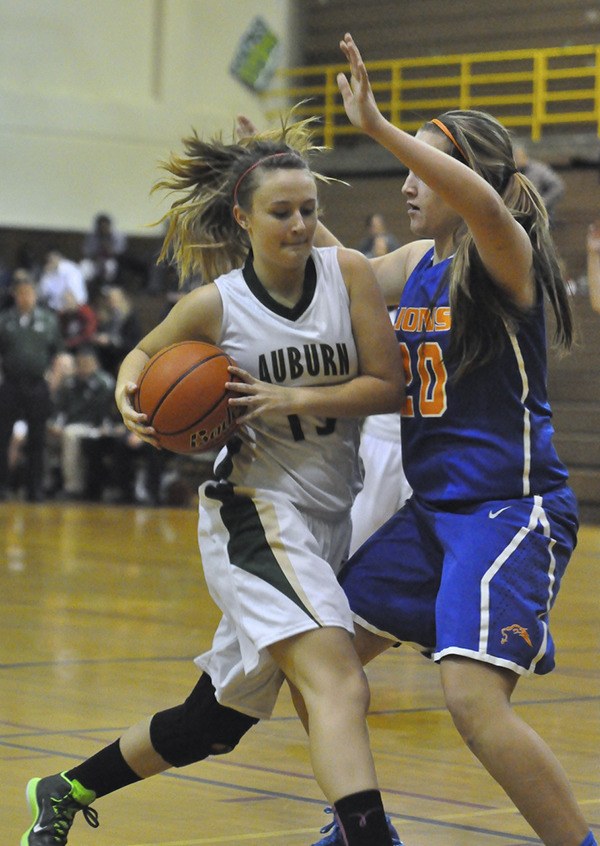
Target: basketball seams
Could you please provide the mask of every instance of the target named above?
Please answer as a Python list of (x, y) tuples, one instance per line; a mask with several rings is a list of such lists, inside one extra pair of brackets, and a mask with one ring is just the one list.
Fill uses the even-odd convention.
[[(198, 426), (211, 415), (218, 406), (228, 397), (229, 391), (226, 390), (213, 405), (213, 406), (204, 413), (203, 416), (194, 421), (191, 422), (181, 429), (173, 431), (165, 431), (156, 429), (157, 434), (167, 436), (165, 437), (177, 436), (182, 434), (191, 428)], [(154, 414), (156, 415), (160, 407), (159, 405)], [(175, 388), (176, 384), (172, 387)]]
[[(150, 362), (154, 366), (175, 347), (194, 346), (200, 342), (206, 346), (213, 346), (207, 342), (183, 341), (169, 345), (158, 352), (147, 362), (140, 375), (138, 385), (138, 390), (136, 393), (136, 402), (142, 386), (150, 369)], [(233, 364), (229, 356), (221, 350), (220, 352), (209, 355), (202, 361), (206, 361), (223, 355)]]
[(147, 414), (148, 425), (154, 427), (160, 447), (178, 453), (196, 453), (222, 446), (234, 432), (236, 415), (227, 402), (233, 394), (224, 387), (227, 381), (238, 381), (234, 375), (228, 373), (228, 366), (236, 366), (229, 353), (212, 343), (203, 341), (181, 341), (170, 345), (158, 351), (146, 364), (139, 376), (137, 390), (133, 398), (135, 409)]
[(196, 342), (185, 341), (183, 342), (177, 342), (164, 348), (151, 357), (141, 372), (138, 384), (138, 390), (136, 394), (136, 400), (139, 395), (143, 383), (150, 369), (150, 364), (151, 362), (153, 367), (159, 360), (167, 354), (175, 347), (187, 346), (195, 344)]
[[(194, 363), (172, 383), (164, 394), (159, 399), (152, 414), (148, 416), (148, 425), (152, 425), (153, 421), (160, 410), (162, 405), (182, 381), (186, 379), (188, 375), (196, 370), (202, 365), (212, 360), (219, 358), (226, 358), (231, 365), (231, 360), (226, 354), (222, 353), (216, 353)], [(217, 402), (211, 407), (210, 411), (203, 415), (203, 419), (216, 408), (216, 407), (225, 397), (228, 391), (225, 391)], [(158, 434), (171, 435), (180, 434), (190, 426), (187, 426), (182, 429), (175, 432), (165, 432), (157, 430)], [(143, 380), (140, 380), (137, 397), (141, 395)], [(189, 425), (198, 425), (195, 421)]]

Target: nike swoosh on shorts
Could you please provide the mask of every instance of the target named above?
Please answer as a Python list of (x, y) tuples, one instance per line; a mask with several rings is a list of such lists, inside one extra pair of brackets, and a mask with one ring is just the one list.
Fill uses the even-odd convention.
[(500, 514), (504, 511), (510, 508), (512, 506), (506, 506), (496, 511), (494, 511), (490, 510), (488, 514), (488, 515), (490, 519), (494, 519)]

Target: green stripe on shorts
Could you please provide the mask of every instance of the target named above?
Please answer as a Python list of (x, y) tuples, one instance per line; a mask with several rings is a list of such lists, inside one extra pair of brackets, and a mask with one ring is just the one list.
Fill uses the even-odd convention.
[(314, 621), (318, 622), (291, 585), (266, 539), (265, 531), (254, 502), (249, 497), (236, 494), (231, 486), (218, 485), (206, 490), (206, 496), (222, 501), (220, 512), (223, 522), (229, 533), (228, 552), (231, 563), (236, 566), (268, 583), (293, 602)]

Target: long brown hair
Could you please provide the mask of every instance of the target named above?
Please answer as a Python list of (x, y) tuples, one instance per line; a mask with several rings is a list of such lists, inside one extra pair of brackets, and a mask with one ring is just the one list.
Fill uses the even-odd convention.
[(155, 183), (153, 191), (164, 190), (180, 194), (158, 223), (167, 222), (168, 226), (158, 261), (167, 259), (178, 266), (181, 284), (192, 276), (199, 276), (203, 282), (210, 282), (219, 275), (243, 264), (250, 246), (247, 234), (234, 220), (233, 207), (235, 202), (248, 211), (251, 207), (252, 197), (260, 178), (259, 171), (277, 168), (306, 169), (316, 178), (327, 179), (310, 169), (309, 155), (322, 149), (312, 143), (314, 118), (292, 121), (293, 109), (286, 117), (282, 117), (280, 127), (229, 143), (224, 142), (220, 135), (204, 141), (196, 132), (183, 139), (184, 153), (173, 154), (160, 166), (169, 174)]
[[(488, 113), (476, 110), (451, 110), (439, 116), (439, 120), (452, 136), (450, 154), (467, 165), (493, 186), (515, 218), (529, 235), (533, 249), (533, 269), (536, 283), (550, 302), (556, 320), (555, 343), (567, 349), (572, 345), (573, 325), (571, 310), (556, 251), (549, 229), (547, 212), (536, 188), (516, 167), (511, 136), (503, 125)], [(456, 252), (451, 267), (449, 284), (452, 313), (451, 359), (457, 362), (455, 378), (496, 356), (506, 340), (506, 329), (514, 330), (526, 316), (490, 278), (479, 259), (473, 237), (464, 227), (457, 234)], [(437, 124), (430, 122), (424, 126), (434, 132)]]

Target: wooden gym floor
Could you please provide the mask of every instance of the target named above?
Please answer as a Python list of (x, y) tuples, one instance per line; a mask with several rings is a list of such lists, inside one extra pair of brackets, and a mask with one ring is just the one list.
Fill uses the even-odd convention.
[[(193, 509), (148, 509), (83, 505), (9, 503), (0, 506), (0, 776), (5, 843), (15, 846), (30, 822), (23, 795), (27, 779), (67, 768), (118, 737), (125, 727), (154, 711), (180, 702), (197, 679), (191, 658), (209, 645), (218, 616), (205, 588), (196, 545), (196, 515)], [(101, 827), (93, 831), (78, 814), (68, 844), (103, 846), (202, 846), (206, 844), (310, 846), (318, 837), (318, 827), (327, 821), (322, 796), (312, 777), (302, 730), (284, 691), (273, 719), (254, 728), (233, 753), (158, 776), (97, 801)], [(460, 741), (444, 709), (435, 666), (406, 648), (381, 656), (368, 669), (372, 690), (371, 736), (386, 807), (407, 846), (520, 846), (538, 842), (504, 795)], [(596, 832), (600, 832), (600, 699), (598, 585), (600, 570), (600, 526), (585, 525), (553, 615), (552, 627), (557, 644), (557, 669), (545, 678), (522, 680), (514, 697), (516, 709), (545, 737), (565, 766), (577, 796)]]

